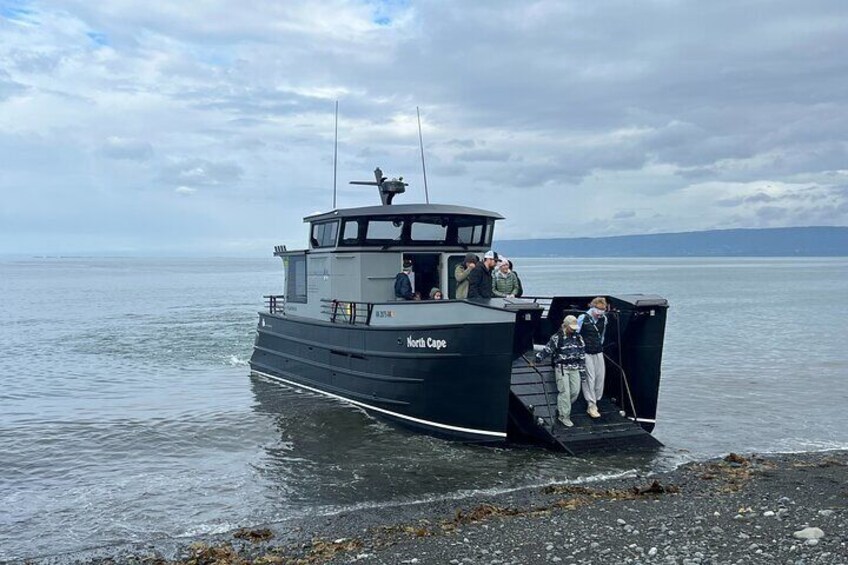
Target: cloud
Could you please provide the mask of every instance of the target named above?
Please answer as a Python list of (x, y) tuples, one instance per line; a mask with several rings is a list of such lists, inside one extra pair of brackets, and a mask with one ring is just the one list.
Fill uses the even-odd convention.
[(487, 149), (475, 149), (458, 153), (455, 157), (456, 161), (467, 162), (497, 162), (508, 161), (510, 158), (510, 153), (506, 151)]
[(188, 185), (196, 187), (203, 187), (232, 186), (238, 183), (242, 176), (244, 171), (238, 164), (231, 162), (212, 162), (202, 159), (187, 159), (170, 164), (163, 168), (160, 177), (164, 183), (184, 188)]
[[(33, 245), (54, 246), (46, 226), (57, 226), (65, 242), (100, 229), (104, 247), (117, 238), (157, 250), (165, 233), (180, 233), (186, 241), (302, 242), (301, 215), (332, 206), (335, 101), (339, 101), (337, 196), (342, 207), (375, 204), (373, 192), (347, 186), (347, 180), (368, 179), (376, 166), (411, 183), (402, 201), (424, 200), (416, 108), (420, 108), (431, 201), (487, 207), (509, 216), (497, 229), (516, 237), (606, 235), (655, 231), (827, 223), (846, 225), (848, 98), (848, 18), (842, 0), (824, 0), (809, 4), (778, 0), (759, 12), (733, 2), (566, 3), (546, 0), (464, 3), (351, 0), (318, 0), (311, 3), (215, 0), (201, 3), (154, 3), (126, 0), (103, 3), (63, 0), (48, 4), (13, 1), (0, 6), (0, 189), (4, 198), (2, 233), (33, 233)], [(107, 214), (116, 221), (105, 227), (96, 220)]]
[(149, 142), (138, 140), (115, 137), (110, 137), (105, 142), (101, 150), (103, 155), (109, 158), (116, 159), (122, 159), (134, 161), (145, 161), (150, 159), (153, 155), (153, 147)]
[(25, 86), (12, 80), (7, 72), (0, 69), (0, 101), (22, 93), (26, 90)]

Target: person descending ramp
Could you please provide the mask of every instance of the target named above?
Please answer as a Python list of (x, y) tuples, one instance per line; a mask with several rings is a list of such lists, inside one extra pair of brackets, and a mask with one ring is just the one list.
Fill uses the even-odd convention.
[(517, 358), (512, 366), (510, 402), (510, 424), (522, 434), (548, 444), (552, 447), (574, 455), (592, 452), (648, 450), (661, 447), (662, 443), (657, 440), (632, 418), (623, 416), (617, 406), (609, 399), (604, 398), (597, 403), (600, 418), (592, 418), (586, 413), (587, 405), (582, 396), (575, 401), (571, 416), (574, 427), (565, 427), (556, 419), (557, 399), (557, 388), (553, 370), (550, 365), (532, 365), (531, 358), (526, 355)]

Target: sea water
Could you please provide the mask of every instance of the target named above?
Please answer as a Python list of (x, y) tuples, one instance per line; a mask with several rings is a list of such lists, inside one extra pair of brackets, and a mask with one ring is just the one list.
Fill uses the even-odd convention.
[(484, 448), (448, 442), (399, 429), (346, 404), (250, 377), (248, 363), (263, 295), (281, 292), (281, 265), (274, 259), (46, 259), (0, 260), (0, 560), (47, 555), (126, 542), (186, 537), (341, 509), (463, 496), (568, 480), (577, 481), (667, 468), (685, 461), (736, 451), (776, 452), (848, 448), (847, 372), (848, 259), (518, 259), (514, 262), (529, 295), (655, 293), (670, 300), (656, 431), (667, 447), (657, 454), (574, 458), (536, 448)]

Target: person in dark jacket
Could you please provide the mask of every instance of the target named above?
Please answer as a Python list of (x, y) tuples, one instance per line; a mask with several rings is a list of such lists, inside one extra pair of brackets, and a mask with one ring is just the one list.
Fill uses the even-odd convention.
[(585, 363), (584, 342), (577, 332), (577, 318), (570, 315), (565, 317), (560, 330), (551, 337), (544, 349), (536, 354), (535, 359), (536, 364), (551, 355), (554, 368), (557, 387), (559, 393), (557, 399), (558, 420), (567, 428), (574, 425), (570, 418), (571, 406), (580, 394), (581, 377), (585, 375), (586, 368)]
[(494, 297), (492, 277), (492, 271), (498, 260), (498, 254), (491, 250), (485, 253), (483, 257), (483, 261), (476, 266), (473, 271), (469, 274), (467, 279), (469, 283), (468, 290), (468, 299), (489, 299)]
[(412, 263), (409, 261), (404, 261), (403, 270), (395, 276), (394, 291), (396, 299), (401, 300), (413, 300), (414, 296), (412, 284), (409, 276), (412, 270)]
[(607, 321), (606, 315), (607, 303), (605, 297), (596, 297), (591, 301), (589, 310), (577, 318), (577, 330), (583, 339), (585, 344), (586, 379), (582, 383), (583, 393), (588, 405), (587, 412), (591, 418), (599, 418), (600, 414), (597, 408), (597, 403), (601, 398), (604, 390), (605, 370), (605, 364), (603, 352), (603, 344)]

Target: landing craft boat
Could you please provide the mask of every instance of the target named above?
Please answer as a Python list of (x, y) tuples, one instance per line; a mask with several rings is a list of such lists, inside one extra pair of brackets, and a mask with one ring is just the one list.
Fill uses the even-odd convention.
[[(333, 210), (303, 218), (309, 226), (309, 249), (290, 250), (278, 245), (273, 254), (283, 259), (284, 294), (266, 296), (266, 310), (259, 313), (258, 331), (250, 363), (252, 374), (345, 401), (418, 431), (459, 440), (485, 443), (534, 442), (573, 453), (659, 446), (653, 436), (668, 302), (659, 296), (638, 294), (606, 296), (610, 307), (604, 352), (607, 369), (604, 398), (599, 404), (601, 419), (589, 419), (581, 397), (572, 409), (573, 428), (564, 428), (555, 418), (557, 392), (552, 367), (530, 364), (535, 349), (557, 331), (566, 315), (583, 313), (592, 295), (456, 300), (453, 272), (468, 251), (481, 255), (491, 247), (498, 213), (474, 208), (439, 204), (392, 204), (393, 197), (406, 191), (402, 179), (387, 179), (378, 167), (374, 181), (355, 182), (377, 186), (383, 205)], [(414, 286), (426, 297), (433, 286), (446, 290), (446, 301), (403, 301), (394, 298), (394, 279), (406, 260), (414, 264)]]

